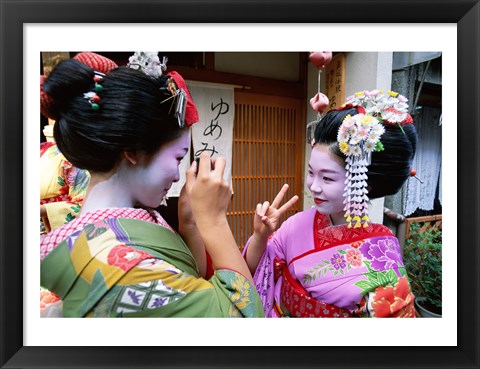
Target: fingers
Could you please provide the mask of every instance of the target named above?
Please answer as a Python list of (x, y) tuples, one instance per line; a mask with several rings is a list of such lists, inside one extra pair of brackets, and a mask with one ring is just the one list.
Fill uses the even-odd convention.
[(184, 188), (189, 192), (195, 181), (197, 169), (197, 162), (195, 161), (193, 161), (189, 169), (187, 169), (186, 174), (186, 182)]
[(207, 152), (202, 152), (199, 158), (199, 165), (197, 173), (197, 176), (205, 178), (207, 176), (213, 175), (213, 177), (219, 180), (223, 180), (224, 171), (226, 166), (226, 161), (224, 157), (211, 158)]
[(262, 204), (258, 203), (256, 207), (255, 216), (259, 218), (262, 223), (270, 229), (272, 226), (269, 218), (266, 214), (266, 210), (267, 211), (269, 207), (269, 204), (270, 203), (266, 202)]
[(289, 186), (288, 184), (284, 184), (279, 192), (275, 198), (272, 203), (272, 207), (274, 208), (278, 208), (284, 196), (288, 190)]
[(299, 197), (296, 195), (294, 196), (280, 208), (278, 210), (282, 215), (288, 210), (298, 201)]
[(218, 179), (223, 179), (224, 172), (226, 165), (226, 160), (222, 157), (217, 157), (214, 162), (213, 164), (214, 168), (213, 170), (214, 176), (215, 177)]
[(269, 224), (270, 222), (268, 217), (266, 214), (270, 206), (269, 202), (267, 201), (262, 204), (260, 203), (257, 204), (256, 209), (256, 216), (258, 216), (263, 224), (264, 224), (268, 227), (270, 227)]
[(257, 204), (256, 209), (256, 214), (261, 218), (265, 217), (270, 205), (268, 201), (265, 201), (263, 204), (259, 203)]
[(210, 155), (206, 152), (205, 151), (200, 154), (199, 158), (200, 158), (199, 162), (198, 173), (199, 176), (204, 176), (209, 174), (211, 170), (211, 160)]
[(187, 194), (187, 185), (185, 184), (182, 188), (179, 195), (178, 200), (179, 203), (185, 202), (188, 195)]

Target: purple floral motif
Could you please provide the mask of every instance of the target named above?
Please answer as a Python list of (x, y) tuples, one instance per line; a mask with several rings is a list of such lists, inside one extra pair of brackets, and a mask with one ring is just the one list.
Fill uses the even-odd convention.
[(131, 291), (131, 290), (127, 292), (128, 294), (132, 300), (134, 304), (138, 304), (140, 303), (139, 298), (139, 297), (136, 293), (135, 291)]
[(341, 269), (345, 269), (347, 265), (346, 262), (345, 257), (339, 253), (334, 253), (330, 259), (330, 261), (333, 267), (337, 270)]
[(393, 269), (399, 278), (402, 275), (399, 271), (399, 265), (403, 267), (401, 256), (395, 243), (389, 238), (380, 238), (376, 244), (369, 241), (364, 242), (360, 249), (361, 253), (367, 260), (371, 261), (371, 267), (376, 271), (383, 271)]
[(266, 255), (265, 263), (266, 263), (265, 271), (262, 279), (259, 279), (259, 284), (256, 286), (258, 291), (260, 295), (266, 298), (271, 286), (269, 282), (272, 278), (273, 272), (271, 267), (271, 261), (270, 256)]
[(164, 306), (165, 302), (166, 304), (167, 299), (166, 297), (164, 298), (156, 297), (153, 302), (151, 307), (154, 308)]

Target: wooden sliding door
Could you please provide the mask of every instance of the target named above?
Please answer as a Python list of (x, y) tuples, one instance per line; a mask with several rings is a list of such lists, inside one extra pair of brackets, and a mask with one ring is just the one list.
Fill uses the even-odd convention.
[(255, 209), (257, 203), (267, 201), (271, 203), (284, 183), (288, 183), (290, 187), (284, 201), (296, 194), (301, 198), (288, 213), (287, 217), (300, 210), (303, 203), (303, 195), (305, 128), (302, 110), (303, 103), (301, 99), (253, 94), (235, 91), (235, 115), (232, 154), (232, 182), (234, 193), (227, 215), (232, 231), (241, 250), (253, 231), (253, 217)]

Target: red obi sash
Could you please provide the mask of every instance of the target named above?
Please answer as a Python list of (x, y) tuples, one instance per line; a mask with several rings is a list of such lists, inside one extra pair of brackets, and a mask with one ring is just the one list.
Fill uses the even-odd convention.
[(275, 279), (283, 274), (283, 282), (281, 287), (280, 300), (280, 305), (275, 301), (275, 309), (278, 315), (282, 317), (305, 317), (328, 318), (341, 318), (354, 316), (346, 309), (340, 308), (336, 306), (319, 301), (310, 296), (310, 295), (290, 273), (285, 262), (276, 258), (274, 263)]

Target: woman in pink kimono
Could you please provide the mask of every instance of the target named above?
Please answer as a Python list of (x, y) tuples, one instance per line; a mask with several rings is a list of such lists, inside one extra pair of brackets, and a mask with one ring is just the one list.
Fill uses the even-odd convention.
[(376, 90), (360, 92), (349, 98), (345, 106), (329, 112), (319, 121), (315, 130), (314, 144), (310, 159), (307, 185), (314, 199), (315, 207), (289, 217), (277, 231), (280, 217), (297, 200), (296, 196), (280, 207), (282, 199), (288, 188), (286, 184), (272, 203), (258, 204), (254, 221), (254, 233), (247, 243), (243, 253), (252, 274), (267, 317), (415, 317), (414, 300), (407, 277), (398, 240), (386, 226), (370, 223), (368, 212), (368, 199), (395, 194), (409, 176), (418, 137), (404, 97), (396, 93)]

